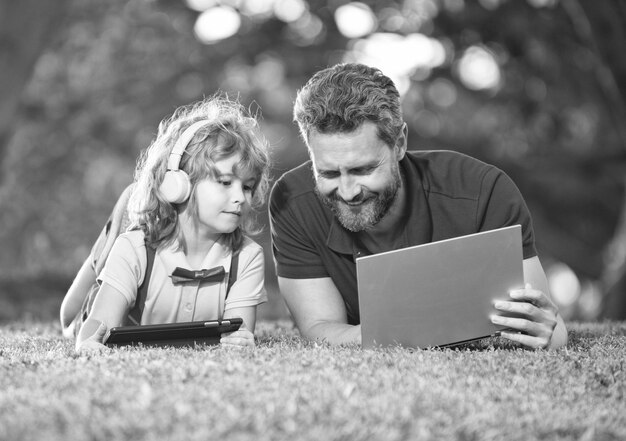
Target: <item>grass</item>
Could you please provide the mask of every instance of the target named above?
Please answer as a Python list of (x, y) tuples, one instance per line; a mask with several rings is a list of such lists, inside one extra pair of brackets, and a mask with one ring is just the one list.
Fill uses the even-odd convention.
[(215, 439), (250, 440), (529, 440), (626, 440), (626, 323), (570, 324), (570, 345), (558, 351), (526, 351), (496, 339), (489, 339), (455, 350), (407, 350), (403, 349), (363, 350), (357, 347), (335, 348), (303, 341), (289, 321), (261, 322), (258, 326), (258, 346), (253, 350), (212, 347), (200, 349), (124, 348), (105, 355), (76, 356), (72, 343), (63, 339), (55, 322), (6, 323), (0, 327), (0, 440), (202, 440)]

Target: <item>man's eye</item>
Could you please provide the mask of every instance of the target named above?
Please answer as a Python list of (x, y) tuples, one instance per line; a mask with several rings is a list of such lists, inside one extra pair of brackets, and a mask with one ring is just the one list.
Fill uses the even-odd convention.
[(352, 170), (352, 173), (356, 175), (366, 175), (371, 174), (374, 170), (376, 168), (372, 167), (368, 167), (364, 168), (360, 168)]
[(318, 173), (319, 177), (326, 179), (334, 179), (340, 176), (340, 174), (339, 172), (329, 171), (322, 171)]

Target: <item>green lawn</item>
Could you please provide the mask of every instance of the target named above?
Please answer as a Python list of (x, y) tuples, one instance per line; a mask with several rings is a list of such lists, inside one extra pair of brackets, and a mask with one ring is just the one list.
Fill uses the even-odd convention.
[(436, 439), (459, 440), (622, 440), (626, 438), (626, 323), (581, 324), (569, 323), (570, 343), (567, 348), (552, 352), (522, 350), (493, 338), (455, 350), (362, 350), (356, 347), (333, 348), (302, 341), (290, 322), (265, 322), (258, 324), (258, 347), (252, 350), (225, 349), (218, 347), (199, 349), (151, 349), (127, 348), (96, 356), (75, 356), (72, 344), (62, 338), (56, 323), (10, 323), (0, 326), (0, 440), (206, 440), (210, 439), (257, 440), (421, 440)]

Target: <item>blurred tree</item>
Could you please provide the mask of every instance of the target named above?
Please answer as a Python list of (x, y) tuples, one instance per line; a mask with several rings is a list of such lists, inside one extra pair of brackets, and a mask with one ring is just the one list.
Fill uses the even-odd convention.
[[(602, 250), (614, 230), (621, 200), (619, 170), (613, 166), (620, 142), (611, 104), (595, 73), (605, 67), (577, 33), (566, 11), (556, 2), (495, 1), (463, 2), (464, 8), (444, 8), (433, 21), (433, 35), (452, 42), (454, 57), (452, 62), (435, 70), (426, 81), (420, 80), (416, 87), (425, 98), (417, 103), (418, 116), (422, 109), (437, 117), (442, 128), (434, 135), (420, 129), (420, 120), (414, 121), (418, 139), (429, 146), (460, 150), (500, 166), (515, 180), (525, 196), (533, 214), (541, 256), (566, 262), (583, 278), (599, 279), (603, 266)], [(465, 86), (459, 74), (459, 59), (472, 48), (485, 48), (497, 61), (503, 78), (496, 88), (474, 91)], [(433, 86), (439, 79), (452, 81), (458, 94), (455, 104), (444, 109), (433, 99), (428, 99)]]
[[(0, 98), (0, 159), (0, 170), (6, 170), (6, 159), (8, 152), (8, 146), (19, 120), (20, 103), (23, 97), (23, 91), (32, 76), (35, 64), (45, 50), (61, 33), (61, 24), (67, 16), (68, 8), (68, 0), (41, 3), (34, 0), (26, 0), (18, 2), (10, 0), (0, 0)], [(0, 316), (13, 317), (19, 316), (19, 308), (11, 298), (21, 298), (20, 294), (10, 282), (6, 289), (0, 291)], [(4, 211), (8, 211), (7, 205), (1, 203), (3, 196), (10, 192), (5, 173), (0, 173), (0, 205)], [(5, 241), (3, 247), (9, 250), (7, 254), (12, 254), (16, 244), (16, 239)], [(10, 223), (4, 221), (1, 227), (10, 229)], [(39, 308), (46, 303), (37, 300)], [(0, 271), (0, 275), (6, 275), (7, 270)], [(37, 287), (31, 288), (30, 293), (37, 291)]]
[[(626, 119), (626, 58), (623, 53), (626, 42), (626, 1), (592, 3), (575, 0), (564, 0), (563, 5), (572, 18), (573, 25), (580, 36), (601, 60), (596, 76), (597, 80), (602, 86), (619, 134), (621, 150), (611, 165), (624, 180), (626, 176), (626, 127), (623, 123)], [(626, 318), (626, 199), (621, 203), (621, 215), (614, 236), (605, 249), (605, 264), (602, 280), (605, 297), (603, 317), (622, 320)]]
[(10, 0), (0, 0), (0, 95), (2, 99), (0, 103), (0, 159), (4, 157), (16, 118), (19, 103), (22, 97), (22, 92), (31, 76), (36, 62), (49, 44), (59, 35), (62, 28), (60, 24), (67, 14), (68, 0), (41, 3), (35, 0), (25, 0), (18, 2)]
[[(516, 180), (531, 207), (541, 256), (567, 263), (584, 280), (602, 280), (608, 294), (605, 312), (607, 316), (624, 318), (626, 249), (624, 189), (626, 132), (624, 102), (625, 61), (623, 55), (625, 25), (624, 2), (591, 3), (574, 0), (513, 2), (514, 1), (465, 2), (461, 12), (445, 9), (434, 21), (434, 32), (451, 39), (457, 55), (472, 46), (484, 46), (498, 58), (504, 83), (486, 99), (470, 92), (474, 103), (470, 110), (458, 100), (454, 107), (462, 114), (452, 118), (457, 130), (445, 129), (427, 140), (436, 145), (450, 145), (501, 166)], [(452, 79), (461, 95), (469, 92), (454, 75), (454, 69), (445, 69), (432, 75)], [(451, 114), (432, 106), (428, 110), (446, 120)]]
[[(0, 150), (3, 172), (0, 194), (0, 241), (6, 245), (0, 252), (0, 278), (60, 274), (68, 280), (80, 265), (121, 189), (132, 179), (133, 167), (138, 153), (150, 143), (159, 121), (178, 106), (222, 89), (260, 113), (262, 128), (272, 145), (275, 176), (308, 158), (290, 115), (295, 92), (316, 70), (343, 60), (381, 61), (367, 53), (372, 47), (402, 67), (403, 103), (411, 149), (451, 148), (495, 164), (513, 176), (532, 210), (541, 257), (566, 262), (582, 279), (599, 280), (604, 272), (604, 250), (615, 232), (623, 204), (623, 134), (624, 61), (619, 52), (624, 30), (623, 1), (597, 4), (567, 0), (479, 0), (366, 0), (354, 4), (346, 0), (208, 0), (69, 0), (38, 4), (0, 0), (1, 46), (0, 93), (7, 98), (0, 106)], [(232, 36), (203, 43), (197, 29), (199, 19), (214, 8), (229, 11), (238, 27)], [(480, 89), (463, 76), (472, 57), (484, 70), (473, 77), (484, 82), (489, 72), (500, 79)], [(267, 232), (256, 239), (266, 247), (269, 289), (275, 284)], [(411, 66), (412, 61), (423, 60), (435, 48), (443, 49), (443, 58), (429, 66)], [(18, 44), (21, 70), (8, 50)]]

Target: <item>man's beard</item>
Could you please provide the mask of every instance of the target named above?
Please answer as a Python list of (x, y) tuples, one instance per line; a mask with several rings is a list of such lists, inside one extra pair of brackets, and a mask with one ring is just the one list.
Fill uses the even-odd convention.
[(316, 186), (315, 191), (322, 202), (330, 209), (341, 224), (350, 231), (355, 232), (363, 231), (373, 227), (385, 216), (395, 199), (401, 184), (401, 177), (397, 167), (393, 170), (394, 178), (390, 184), (379, 193), (375, 193), (368, 191), (363, 191), (349, 202), (353, 203), (360, 202), (355, 206), (350, 206), (341, 198), (337, 194), (336, 190), (328, 195), (322, 194)]

